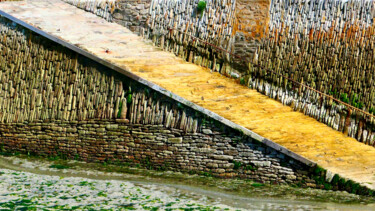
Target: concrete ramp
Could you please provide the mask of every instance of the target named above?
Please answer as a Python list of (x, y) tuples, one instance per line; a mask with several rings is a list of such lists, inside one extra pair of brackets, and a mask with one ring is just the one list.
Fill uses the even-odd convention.
[[(171, 53), (160, 50), (149, 42), (134, 34), (124, 27), (104, 20), (58, 0), (34, 0), (18, 2), (4, 2), (0, 3), (1, 14), (5, 16), (10, 15), (37, 28), (51, 39), (55, 37), (80, 48), (102, 59), (104, 64), (112, 64), (114, 68), (122, 68), (125, 74), (138, 76), (140, 81), (145, 83), (149, 81), (167, 90), (159, 89), (166, 94), (171, 92), (181, 97), (170, 96), (188, 104), (197, 109), (202, 107), (215, 113), (210, 115), (220, 119), (217, 115), (224, 117), (220, 120), (237, 126), (233, 127), (246, 128), (249, 134), (267, 144), (272, 145), (276, 148), (278, 144), (293, 152), (303, 157), (316, 163), (322, 167), (345, 178), (353, 180), (372, 189), (375, 189), (375, 165), (373, 161), (375, 157), (375, 148), (363, 144), (336, 131), (314, 119), (294, 111), (290, 108), (255, 91), (240, 85), (238, 81), (233, 80), (199, 66), (185, 62)], [(195, 107), (194, 103), (201, 107)]]

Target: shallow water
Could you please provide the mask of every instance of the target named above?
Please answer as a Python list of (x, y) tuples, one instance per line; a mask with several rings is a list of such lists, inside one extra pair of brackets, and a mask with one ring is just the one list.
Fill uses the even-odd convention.
[(240, 196), (219, 191), (214, 188), (183, 185), (160, 179), (156, 180), (137, 175), (102, 172), (94, 170), (80, 169), (59, 169), (49, 168), (50, 163), (42, 161), (31, 161), (14, 157), (0, 157), (0, 207), (11, 210), (24, 208), (49, 209), (92, 209), (97, 210), (101, 209), (112, 210), (126, 209), (147, 210), (269, 210), (375, 210), (375, 205), (350, 205), (330, 203), (319, 203), (312, 201), (306, 201), (277, 198), (259, 198), (255, 195), (245, 196)]

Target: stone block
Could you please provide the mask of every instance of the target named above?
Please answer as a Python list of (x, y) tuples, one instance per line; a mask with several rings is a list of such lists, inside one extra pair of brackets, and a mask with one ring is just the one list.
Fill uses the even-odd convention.
[(109, 130), (117, 130), (119, 126), (118, 124), (108, 124), (107, 126), (106, 124), (106, 129)]
[(233, 156), (225, 155), (212, 155), (213, 158), (219, 160), (233, 160)]
[(205, 134), (212, 134), (212, 131), (209, 129), (204, 129), (201, 131)]
[(178, 137), (174, 138), (168, 138), (168, 142), (171, 143), (179, 144), (182, 143), (183, 140), (182, 137)]
[(252, 161), (252, 162), (255, 166), (262, 167), (270, 167), (271, 166), (271, 162), (269, 161)]
[(123, 20), (124, 17), (122, 13), (120, 12), (116, 12), (118, 13), (114, 13), (113, 16), (114, 19)]

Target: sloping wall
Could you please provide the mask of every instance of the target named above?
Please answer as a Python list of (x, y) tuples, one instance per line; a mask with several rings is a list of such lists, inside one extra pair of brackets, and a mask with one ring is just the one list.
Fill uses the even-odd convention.
[(0, 47), (2, 51), (0, 58), (1, 63), (0, 70), (0, 99), (2, 103), (0, 109), (0, 136), (1, 150), (7, 152), (20, 152), (45, 156), (60, 156), (70, 158), (78, 158), (85, 161), (94, 162), (140, 163), (147, 167), (179, 171), (206, 172), (215, 176), (247, 178), (270, 183), (300, 183), (304, 185), (317, 186), (311, 175), (315, 164), (267, 140), (268, 145), (263, 143), (261, 137), (253, 138), (254, 134), (249, 131), (236, 128), (209, 116), (205, 112), (191, 108), (188, 103), (180, 102), (163, 94), (152, 88), (97, 62), (33, 32), (1, 16), (0, 21)]
[(230, 77), (239, 78), (240, 83), (255, 89), (320, 121), (368, 145), (375, 145), (374, 123), (375, 119), (374, 91), (373, 36), (374, 1), (360, 1), (356, 0), (344, 1), (331, 0), (327, 1), (316, 0), (310, 1), (252, 0), (220, 1), (207, 1), (207, 8), (201, 14), (197, 14), (198, 0), (192, 1), (181, 0), (177, 1), (146, 0), (142, 1), (120, 1), (114, 16), (116, 22), (128, 26), (164, 49), (172, 52), (190, 62), (206, 67)]
[[(167, 137), (173, 138), (171, 139), (171, 143), (177, 144), (176, 148), (170, 148), (174, 150), (167, 150), (168, 152), (163, 152), (165, 155), (179, 153), (180, 145), (184, 146), (183, 140), (189, 140), (190, 141), (192, 136), (193, 138), (197, 138), (196, 143), (200, 143), (194, 147), (202, 147), (202, 142), (199, 141), (203, 140), (208, 142), (203, 142), (204, 146), (208, 146), (206, 148), (213, 148), (214, 146), (220, 148), (219, 151), (213, 151), (214, 154), (211, 154), (212, 151), (208, 150), (208, 154), (205, 155), (204, 159), (214, 158), (208, 161), (219, 164), (226, 163), (231, 163), (228, 171), (224, 169), (224, 172), (234, 173), (232, 176), (238, 176), (236, 173), (238, 169), (244, 170), (250, 170), (257, 166), (256, 168), (266, 166), (267, 169), (254, 174), (261, 178), (262, 174), (265, 178), (270, 178), (275, 176), (266, 175), (272, 171), (283, 173), (276, 166), (287, 167), (292, 169), (293, 174), (302, 174), (296, 178), (290, 176), (289, 181), (283, 179), (283, 176), (287, 178), (286, 175), (281, 176), (281, 179), (268, 179), (269, 181), (285, 182), (305, 181), (304, 179), (313, 178), (313, 180), (308, 181), (315, 181), (315, 183), (311, 183), (323, 187), (331, 178), (325, 173), (320, 174), (320, 177), (328, 177), (322, 180), (318, 178), (314, 178), (316, 175), (313, 175), (310, 170), (309, 164), (312, 164), (276, 145), (271, 142), (253, 135), (246, 133), (246, 138), (249, 138), (250, 135), (251, 139), (248, 140), (243, 138), (244, 136), (240, 133), (245, 132), (250, 132), (246, 130), (240, 130), (239, 135), (238, 135), (238, 131), (234, 130), (235, 135), (231, 136), (227, 141), (224, 137), (231, 133), (216, 126), (215, 123), (205, 127), (205, 115), (208, 115), (206, 112), (203, 116), (197, 115), (194, 109), (191, 111), (184, 110), (185, 108), (181, 108), (177, 102), (167, 100), (166, 103), (171, 103), (161, 108), (157, 106), (155, 99), (160, 99), (157, 98), (150, 97), (147, 85), (146, 88), (139, 88), (138, 85), (129, 85), (130, 88), (126, 89), (124, 86), (119, 86), (118, 83), (126, 84), (125, 81), (127, 80), (120, 80), (115, 77), (118, 81), (110, 79), (112, 76), (100, 76), (99, 78), (93, 78), (94, 81), (98, 81), (98, 79), (103, 78), (105, 84), (112, 84), (97, 93), (97, 98), (94, 97), (96, 103), (82, 108), (87, 110), (85, 117), (87, 118), (87, 114), (91, 119), (77, 120), (81, 122), (67, 121), (67, 118), (75, 118), (74, 113), (82, 116), (81, 111), (85, 114), (84, 110), (78, 111), (73, 109), (75, 95), (78, 95), (78, 92), (75, 92), (76, 90), (80, 90), (73, 87), (73, 91), (66, 84), (71, 85), (71, 79), (64, 78), (65, 74), (62, 74), (62, 79), (60, 77), (60, 74), (57, 75), (56, 83), (62, 83), (64, 87), (64, 94), (66, 93), (68, 96), (72, 96), (73, 105), (69, 101), (61, 102), (59, 100), (64, 98), (59, 98), (52, 101), (60, 103), (57, 105), (58, 110), (46, 110), (46, 104), (42, 104), (44, 97), (49, 95), (39, 94), (44, 92), (43, 89), (45, 82), (40, 85), (37, 82), (35, 88), (34, 83), (29, 81), (27, 83), (31, 83), (26, 85), (33, 85), (31, 86), (33, 90), (38, 89), (35, 91), (25, 91), (27, 97), (24, 99), (32, 98), (34, 92), (35, 99), (41, 99), (40, 102), (34, 102), (34, 100), (29, 100), (30, 106), (27, 108), (32, 115), (38, 117), (35, 119), (33, 117), (26, 116), (27, 118), (32, 118), (25, 122), (20, 122), (15, 125), (22, 127), (24, 125), (29, 126), (29, 121), (35, 121), (37, 125), (33, 125), (34, 123), (31, 123), (31, 126), (38, 126), (36, 128), (25, 127), (27, 132), (24, 135), (23, 132), (21, 134), (18, 129), (15, 130), (11, 130), (13, 120), (18, 120), (18, 116), (22, 116), (22, 114), (17, 114), (23, 111), (20, 106), (16, 106), (14, 110), (12, 106), (4, 107), (6, 112), (3, 115), (8, 116), (4, 118), (5, 122), (9, 122), (8, 125), (4, 124), (3, 136), (8, 138), (3, 140), (9, 140), (3, 144), (10, 144), (3, 147), (8, 150), (21, 150), (25, 152), (28, 150), (32, 149), (33, 152), (43, 152), (45, 154), (61, 152), (52, 149), (58, 148), (55, 143), (62, 143), (62, 151), (70, 153), (67, 155), (72, 156), (71, 151), (63, 147), (70, 147), (71, 149), (75, 149), (75, 146), (79, 148), (78, 143), (83, 144), (80, 148), (85, 148), (84, 146), (89, 146), (90, 149), (93, 149), (90, 153), (84, 152), (81, 157), (85, 157), (86, 160), (104, 160), (101, 158), (95, 157), (96, 155), (104, 156), (104, 159), (112, 159), (112, 156), (106, 158), (107, 154), (114, 154), (111, 152), (107, 153), (108, 151), (123, 147), (124, 143), (128, 146), (133, 147), (133, 144), (127, 145), (127, 142), (122, 142), (119, 145), (113, 145), (112, 139), (110, 142), (105, 142), (111, 136), (111, 138), (122, 134), (130, 134), (129, 137), (135, 137), (135, 139), (148, 137), (153, 141), (159, 139), (154, 139), (155, 138), (153, 134), (156, 134), (156, 136), (162, 136), (163, 131), (160, 133), (153, 131), (152, 134), (148, 133), (149, 129), (141, 127), (141, 129), (136, 128), (135, 133), (133, 133), (134, 130), (130, 129), (130, 132), (126, 129), (133, 128), (132, 124), (152, 125), (162, 126), (156, 130), (161, 130), (163, 127), (166, 131)], [(327, 106), (323, 103), (331, 103), (329, 101), (324, 101), (325, 99), (307, 90), (304, 90), (300, 87), (294, 87), (289, 81), (278, 78), (278, 75), (267, 72), (267, 68), (255, 68), (250, 66), (249, 74), (246, 79), (243, 80), (243, 83), (258, 89), (266, 94), (280, 100), (286, 104), (289, 104), (295, 107), (297, 109), (303, 110), (306, 114), (311, 115), (322, 121), (335, 126), (346, 125), (347, 116), (350, 116), (350, 111), (348, 115), (343, 115), (345, 111), (342, 106), (332, 105), (333, 107), (318, 107), (322, 105)], [(259, 154), (255, 151), (262, 151), (262, 154), (260, 157), (252, 157), (250, 160), (248, 159), (249, 155), (243, 155), (243, 158), (236, 157), (228, 153), (234, 153), (230, 151), (231, 147), (241, 147), (238, 145), (237, 140), (245, 141), (246, 147), (248, 147), (252, 153)], [(5, 72), (4, 76), (6, 80), (10, 80), (5, 87), (4, 90), (6, 90), (4, 96), (9, 95), (14, 96), (10, 94), (19, 93), (14, 90), (20, 90), (13, 87), (12, 77), (16, 78), (16, 81), (19, 81), (23, 76), (19, 77), (15, 71), (9, 71), (9, 65), (3, 68)], [(51, 64), (50, 61), (60, 61), (60, 60), (52, 60), (49, 59), (54, 58), (54, 53), (47, 50), (48, 54), (47, 56), (43, 54), (43, 49), (48, 48), (43, 45), (36, 49), (42, 49), (42, 51), (34, 55), (41, 54), (43, 58), (39, 60), (35, 67), (44, 67), (45, 64)], [(45, 144), (46, 145), (52, 145), (45, 148), (35, 149), (31, 146), (31, 143), (35, 144), (39, 141), (37, 146), (44, 146), (45, 141), (42, 140), (50, 140), (50, 138), (64, 136), (65, 131), (71, 131), (73, 138), (62, 138), (61, 141), (73, 141), (73, 142), (59, 142), (59, 140), (48, 141), (49, 144)], [(178, 43), (181, 43), (181, 40), (170, 39), (171, 41), (160, 42), (161, 45), (168, 43), (165, 45), (167, 49), (174, 50), (179, 49), (176, 53), (184, 52), (180, 50), (182, 45), (178, 46)], [(7, 56), (3, 57), (8, 59), (9, 58), (12, 64), (10, 66), (10, 70), (14, 70), (15, 67), (18, 69), (23, 70), (17, 66), (19, 59), (14, 61), (12, 59), (17, 58), (18, 54), (22, 54), (22, 51), (12, 52), (11, 56)], [(69, 59), (68, 63), (63, 66), (68, 67), (65, 71), (73, 70), (73, 74), (70, 73), (66, 73), (68, 75), (71, 74), (74, 82), (75, 63), (82, 64), (81, 69), (85, 67), (84, 63), (78, 62), (78, 56), (77, 61)], [(195, 59), (193, 61), (199, 64), (210, 64), (210, 60), (201, 59), (203, 58), (196, 55), (190, 56), (191, 53), (189, 53), (189, 58)], [(51, 131), (54, 130), (42, 122), (48, 122), (50, 117), (58, 118), (56, 122), (50, 122), (51, 125), (57, 125), (57, 133), (53, 133)], [(358, 118), (358, 114), (355, 119), (351, 119), (355, 124), (354, 125), (356, 127), (357, 122), (359, 126), (362, 129), (357, 131), (366, 131), (368, 129), (362, 130), (364, 123), (363, 119)], [(17, 45), (25, 46), (22, 39), (17, 44), (16, 47), (11, 47), (13, 42), (7, 43), (9, 38), (4, 38), (5, 46), (10, 46), (10, 49), (18, 49)], [(222, 166), (218, 165), (213, 166), (214, 170), (211, 169), (205, 169), (205, 171), (223, 173)], [(258, 53), (255, 61), (260, 63), (263, 55), (265, 59), (267, 54)], [(282, 35), (275, 39), (281, 42), (274, 42), (273, 46), (282, 42), (281, 41), (285, 40), (283, 33), (278, 33)], [(46, 85), (53, 80), (47, 77), (50, 75), (43, 73), (40, 76), (47, 76)], [(160, 115), (165, 116), (155, 122), (152, 117), (154, 114), (160, 118)], [(90, 132), (86, 132), (86, 130), (81, 128), (90, 128), (92, 125), (94, 128), (99, 128), (98, 131), (92, 129), (89, 129)], [(287, 157), (287, 166), (284, 165), (285, 163), (282, 164), (285, 154), (290, 157)], [(261, 162), (261, 164), (257, 165), (256, 164), (259, 158), (261, 161), (271, 161), (270, 167), (269, 162), (266, 163)], [(357, 134), (360, 134), (360, 137), (366, 136), (368, 138), (367, 132), (359, 132)], [(11, 101), (15, 97), (9, 98), (12, 103), (24, 102), (19, 98), (20, 100)], [(253, 175), (253, 172), (246, 172), (244, 177), (253, 178), (248, 175)], [(118, 94), (123, 93), (118, 90), (118, 87), (123, 87), (124, 96)], [(95, 142), (96, 138), (99, 137), (104, 142)], [(72, 129), (65, 124), (76, 124)], [(229, 125), (227, 123), (220, 122), (218, 124), (223, 124), (225, 128)], [(58, 89), (52, 89), (57, 96), (59, 92)], [(224, 141), (226, 148), (220, 148), (222, 142)], [(212, 140), (215, 140), (216, 137), (220, 144), (213, 143)], [(132, 162), (141, 162), (140, 159), (132, 159)], [(182, 150), (185, 152), (191, 149), (186, 144), (187, 148)], [(273, 154), (282, 154), (275, 157), (281, 158), (273, 160), (275, 158)], [(137, 132), (142, 132), (139, 137), (132, 134), (137, 134)], [(13, 33), (22, 35), (23, 32), (19, 32), (23, 30)], [(44, 118), (45, 115), (51, 115), (43, 120), (38, 118)], [(142, 149), (147, 148), (149, 145), (142, 145)], [(202, 169), (199, 163), (192, 167), (200, 166), (198, 169)], [(212, 139), (205, 137), (213, 134)], [(275, 64), (267, 63), (272, 68)], [(89, 139), (86, 139), (85, 134), (89, 134)], [(183, 40), (181, 37), (181, 34), (178, 34), (176, 36)], [(134, 109), (131, 113), (129, 108), (132, 108), (132, 105)], [(156, 155), (148, 151), (152, 157)], [(202, 159), (201, 154), (198, 155), (198, 159)], [(204, 49), (200, 48), (200, 52), (205, 52)], [(141, 90), (135, 93), (131, 90)], [(299, 172), (296, 169), (303, 169), (302, 172)], [(29, 73), (28, 74), (39, 74), (34, 70), (35, 73)], [(89, 97), (87, 102), (91, 102), (91, 98)], [(242, 149), (238, 149), (238, 156)], [(180, 166), (185, 166), (189, 164), (181, 164)], [(123, 109), (126, 108), (126, 112), (123, 113)], [(30, 143), (28, 140), (36, 140)], [(257, 147), (267, 150), (259, 150)], [(130, 158), (122, 158), (125, 161)], [(203, 162), (203, 166), (209, 163)], [(338, 184), (335, 184), (337, 188), (340, 188)], [(5, 28), (5, 30), (8, 33), (9, 29)], [(127, 106), (127, 103), (130, 102), (131, 105)], [(196, 155), (196, 154), (192, 153), (189, 156)], [(31, 38), (26, 36), (28, 41)], [(67, 56), (74, 56), (67, 53)], [(38, 94), (43, 97), (36, 97)], [(87, 120), (94, 120), (88, 123)], [(189, 142), (189, 145), (196, 142)], [(96, 73), (95, 71), (91, 73), (95, 75)], [(172, 128), (171, 130), (165, 129), (165, 128)], [(287, 42), (282, 45), (290, 44)], [(86, 157), (94, 156), (89, 159)], [(31, 93), (31, 96), (27, 95), (28, 93)], [(116, 126), (107, 126), (113, 124)], [(50, 133), (45, 136), (44, 133)], [(5, 100), (8, 100), (8, 98), (4, 97)], [(39, 45), (39, 41), (35, 41)], [(189, 52), (194, 52), (194, 50), (191, 50)], [(39, 87), (43, 88), (39, 91)], [(129, 95), (131, 99), (128, 101)], [(39, 115), (41, 112), (45, 114)], [(120, 118), (116, 121), (116, 117)], [(231, 131), (233, 127), (229, 127)], [(42, 136), (34, 136), (38, 134)], [(272, 163), (272, 159), (276, 164)], [(294, 162), (296, 159), (296, 167)], [(276, 63), (276, 68), (279, 63)], [(59, 132), (64, 132), (59, 135)], [(146, 156), (141, 156), (142, 159)], [(268, 35), (272, 37), (273, 34)], [(265, 49), (272, 49), (265, 47)], [(100, 68), (93, 68), (94, 70)], [(255, 144), (253, 147), (253, 140)], [(101, 151), (94, 151), (100, 149)], [(223, 157), (220, 155), (227, 155)], [(182, 161), (187, 163), (186, 160)], [(276, 53), (278, 48), (276, 47)], [(138, 96), (138, 98), (132, 98)], [(21, 109), (19, 112), (17, 109)], [(163, 139), (163, 140), (170, 140), (168, 139)], [(82, 140), (86, 140), (82, 143)], [(94, 142), (90, 142), (92, 139)], [(158, 142), (155, 142), (157, 146)], [(234, 155), (237, 155), (235, 151)], [(219, 157), (213, 155), (219, 155)], [(18, 136), (19, 133), (22, 135)], [(261, 141), (262, 143), (256, 142)], [(242, 166), (243, 168), (237, 167)], [(215, 65), (213, 67), (218, 67)], [(77, 74), (82, 75), (82, 73)], [(165, 98), (171, 100), (170, 98)], [(60, 114), (53, 113), (56, 112)], [(80, 125), (85, 125), (82, 127)], [(194, 134), (199, 134), (196, 136)], [(90, 143), (87, 145), (85, 143)], [(112, 85), (115, 85), (115, 88)]]
[(89, 162), (128, 163), (135, 164), (140, 163), (143, 167), (200, 173), (228, 178), (237, 177), (268, 183), (283, 183), (322, 188), (345, 189), (358, 194), (373, 194), (369, 190), (349, 180), (339, 180), (339, 176), (328, 173), (311, 162), (278, 145), (190, 103), (182, 100), (171, 93), (167, 96), (160, 91), (158, 87), (108, 63), (70, 44), (46, 34), (41, 37), (42, 32), (37, 29), (9, 16), (12, 21), (4, 17), (0, 17), (0, 48), (2, 49), (0, 70), (2, 83), (0, 99), (7, 102), (1, 108), (2, 122), (0, 126), (0, 148), (2, 152), (19, 152), (44, 156), (56, 156), (78, 159)]
[[(281, 100), (284, 104), (291, 105), (295, 110), (299, 110), (364, 143), (374, 146), (374, 117), (375, 111), (374, 36), (374, 1), (336, 1), (332, 0), (326, 1), (315, 0), (311, 1), (282, 1), (276, 0), (271, 3), (269, 28), (270, 32), (264, 39), (256, 54), (254, 66), (250, 66), (249, 73), (250, 79), (247, 84), (257, 89), (276, 99)], [(345, 105), (304, 87), (297, 83), (302, 83), (320, 92), (331, 96), (353, 107)], [(364, 114), (358, 110), (362, 110), (370, 114)]]
[[(228, 52), (234, 53), (247, 60), (252, 59), (256, 50), (260, 44), (261, 38), (263, 38), (267, 32), (268, 14), (270, 3), (268, 0), (242, 0), (216, 1), (212, 0), (206, 1), (206, 8), (202, 11), (198, 11), (197, 7), (199, 0), (175, 0), (171, 1), (167, 0), (129, 0), (109, 1), (101, 0), (97, 1), (83, 0), (64, 0), (67, 2), (103, 17), (109, 21), (113, 21), (127, 27), (131, 30), (151, 40), (157, 45), (193, 63), (212, 69), (228, 76), (237, 78), (246, 72), (248, 65), (246, 61), (231, 56)], [(112, 9), (114, 4), (116, 9)]]

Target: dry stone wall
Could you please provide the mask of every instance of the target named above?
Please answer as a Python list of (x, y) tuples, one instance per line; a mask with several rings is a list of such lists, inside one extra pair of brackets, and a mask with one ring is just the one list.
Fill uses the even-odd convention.
[(150, 13), (151, 11), (151, 18), (148, 24), (153, 33), (159, 35), (165, 35), (169, 33), (169, 29), (178, 30), (211, 43), (219, 46), (227, 50), (231, 50), (233, 40), (232, 39), (232, 35), (235, 6), (235, 1), (230, 0), (224, 1), (207, 1), (206, 9), (201, 12), (197, 10), (198, 1), (178, 0), (174, 1), (162, 0), (153, 0), (151, 6)]
[(198, 11), (198, 0), (178, 0), (174, 1), (162, 0), (153, 0), (150, 9), (150, 17), (147, 23), (147, 28), (141, 34), (147, 38), (152, 39), (155, 44), (167, 50), (172, 52), (188, 61), (220, 72), (227, 75), (238, 75), (238, 71), (231, 67), (232, 59), (228, 54), (212, 46), (216, 46), (228, 52), (233, 51), (234, 37), (233, 27), (235, 18), (235, 0), (219, 1), (206, 1), (206, 7), (203, 11)]
[[(304, 1), (259, 0), (207, 1), (207, 8), (201, 13), (197, 13), (198, 0), (176, 0), (172, 1), (160, 0), (146, 0), (144, 1), (121, 1), (115, 14), (116, 21), (140, 32), (142, 36), (152, 39), (154, 43), (164, 49), (172, 52), (190, 62), (206, 67), (230, 77), (239, 78), (241, 83), (257, 90), (318, 120), (366, 144), (375, 145), (374, 118), (330, 99), (295, 83), (300, 82), (318, 91), (329, 95), (375, 116), (374, 94), (374, 70), (373, 35), (374, 1), (362, 1), (354, 0), (346, 1), (334, 0), (324, 1), (320, 0)], [(228, 53), (234, 52), (239, 58)]]
[[(78, 158), (83, 161), (92, 162), (122, 163), (141, 164), (146, 167), (163, 170), (169, 170), (189, 172), (206, 172), (213, 175), (227, 178), (238, 177), (250, 179), (267, 183), (296, 183), (305, 180), (311, 186), (315, 187), (315, 181), (303, 174), (308, 172), (302, 165), (287, 158), (283, 155), (274, 150), (270, 150), (246, 138), (222, 132), (210, 123), (205, 124), (202, 133), (188, 133), (180, 129), (167, 128), (161, 124), (132, 124), (128, 121), (95, 119), (84, 121), (51, 121), (45, 122), (39, 121), (27, 124), (0, 124), (0, 130), (3, 135), (1, 142), (3, 150), (10, 151), (20, 151), (24, 153), (37, 153), (43, 156), (53, 156), (58, 155), (65, 156), (70, 159)], [(284, 163), (280, 164), (282, 159)]]
[(68, 54), (65, 49), (59, 46), (48, 47), (52, 44), (40, 37), (12, 30), (10, 25), (2, 25), (0, 31), (1, 35), (0, 40), (2, 52), (0, 56), (1, 64), (1, 69), (0, 78), (2, 83), (0, 85), (0, 122), (19, 122), (50, 119), (73, 120), (79, 120), (91, 118), (115, 118), (119, 110), (118, 105), (125, 102), (125, 96), (126, 92), (123, 88), (122, 82), (114, 80), (114, 75), (109, 75), (103, 74), (97, 70), (95, 66), (88, 67), (81, 62), (82, 59), (76, 54)]
[(62, 0), (77, 7), (83, 9), (87, 11), (95, 14), (103, 18), (108, 21), (112, 22), (113, 20), (113, 15), (118, 5), (116, 4), (117, 0)]
[[(268, 32), (269, 13), (270, 5), (271, 0), (236, 0), (236, 18), (234, 26), (235, 36), (234, 48), (233, 52), (241, 57), (250, 61), (253, 57), (261, 42), (261, 39), (266, 37)], [(235, 63), (243, 64), (245, 62), (235, 58)], [(245, 66), (243, 69), (247, 69)], [(247, 66), (247, 64), (242, 65)]]
[(374, 87), (375, 83), (374, 64), (374, 30), (373, 21), (375, 8), (373, 1), (321, 1), (317, 0), (311, 1), (284, 1), (274, 0), (271, 5), (269, 26), (270, 32), (267, 37), (263, 39), (262, 44), (259, 48), (248, 72), (249, 78), (244, 78), (243, 82), (273, 98), (281, 100), (285, 104), (290, 105), (296, 110), (301, 111), (366, 144), (374, 145), (374, 118), (345, 106), (293, 82), (294, 81), (300, 82), (342, 101), (371, 114), (375, 114)]
[(140, 29), (146, 28), (146, 23), (150, 16), (150, 10), (151, 0), (62, 0), (77, 7), (83, 9), (87, 11), (95, 14), (105, 19), (110, 22), (115, 22), (128, 28), (134, 32), (139, 33)]
[[(196, 8), (200, 0), (178, 0), (174, 1), (160, 0), (153, 0), (150, 10), (151, 14), (148, 24), (146, 37), (150, 38), (158, 45), (186, 59), (186, 60), (232, 77), (238, 77), (246, 71), (248, 65), (246, 61), (251, 59), (260, 44), (262, 38), (267, 34), (269, 14), (270, 0), (235, 0), (205, 1), (207, 5), (206, 9), (200, 14)], [(237, 54), (235, 58), (231, 53)]]
[[(222, 177), (240, 177), (268, 183), (283, 183), (322, 188), (344, 189), (346, 183), (354, 185), (353, 181), (347, 180), (340, 186), (338, 182), (339, 175), (333, 175), (311, 163), (294, 158), (281, 152), (280, 147), (271, 147), (221, 122), (216, 121), (205, 114), (180, 103), (132, 79), (47, 39), (3, 17), (0, 17), (0, 47), (2, 51), (0, 59), (1, 88), (0, 93), (2, 104), (0, 130), (0, 148), (2, 152), (19, 152), (47, 156), (58, 156), (92, 162), (125, 163), (140, 164), (144, 167), (209, 174)], [(362, 194), (373, 194), (368, 189), (361, 187), (349, 191)]]
[[(113, 21), (127, 27), (134, 32), (138, 33), (164, 49), (172, 52), (186, 60), (221, 73), (228, 76), (237, 78), (246, 71), (248, 64), (244, 61), (254, 57), (254, 53), (260, 44), (260, 40), (267, 32), (268, 15), (270, 0), (206, 0), (206, 8), (199, 12), (197, 8), (200, 0), (120, 0), (116, 1), (100, 0), (93, 1), (87, 0), (65, 0), (65, 1), (105, 18), (110, 21)], [(229, 53), (234, 53), (242, 58), (234, 57)], [(115, 5), (115, 9), (110, 9)]]
[(121, 25), (125, 26), (134, 32), (139, 33), (141, 29), (146, 27), (146, 23), (150, 16), (150, 10), (151, 0), (119, 0), (116, 9), (113, 14), (113, 21)]
[[(237, 0), (205, 1), (207, 5), (206, 9), (200, 14), (197, 10), (197, 6), (200, 1), (196, 0), (189, 1), (185, 0), (168, 1), (164, 0), (153, 0), (151, 8), (151, 15), (148, 26), (146, 37), (150, 38), (158, 45), (186, 59), (186, 60), (232, 77), (238, 77), (246, 71), (248, 65), (246, 61), (252, 59), (263, 37), (267, 34), (269, 14), (270, 0)], [(236, 54), (235, 58), (232, 54)]]

